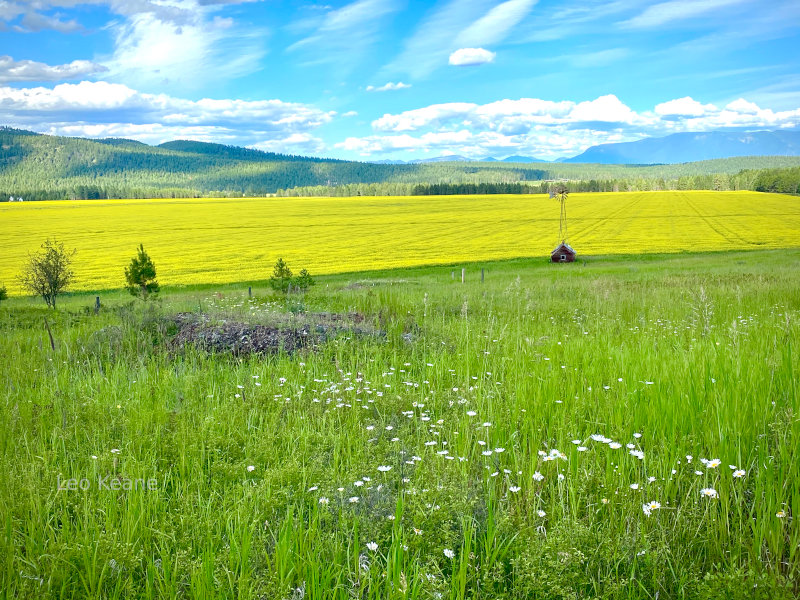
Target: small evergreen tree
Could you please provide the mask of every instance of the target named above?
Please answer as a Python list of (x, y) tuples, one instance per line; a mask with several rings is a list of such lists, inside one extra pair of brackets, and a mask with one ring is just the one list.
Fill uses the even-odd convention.
[(151, 295), (157, 294), (160, 288), (156, 278), (156, 268), (153, 262), (149, 256), (145, 251), (141, 243), (137, 254), (131, 261), (130, 265), (125, 268), (126, 287), (131, 294), (145, 300)]
[(6, 300), (8, 297), (7, 290), (4, 284), (0, 287), (0, 301)]
[(315, 285), (315, 282), (310, 274), (307, 269), (302, 269), (299, 274), (296, 278), (294, 278), (293, 284), (299, 289), (305, 292), (312, 286)]
[(274, 290), (286, 293), (292, 283), (292, 272), (286, 263), (283, 258), (279, 258), (274, 267), (273, 274), (270, 278), (270, 285)]
[(71, 267), (72, 258), (76, 251), (67, 251), (62, 243), (48, 239), (41, 245), (41, 252), (29, 255), (29, 262), (20, 277), (21, 285), (36, 295), (41, 296), (49, 307), (55, 309), (57, 296), (63, 292), (75, 277)]

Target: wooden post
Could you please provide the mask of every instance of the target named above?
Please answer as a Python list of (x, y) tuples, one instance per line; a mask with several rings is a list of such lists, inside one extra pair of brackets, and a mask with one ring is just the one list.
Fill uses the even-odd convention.
[(461, 283), (463, 284), (465, 281), (465, 268), (462, 268), (461, 273)]
[(248, 294), (249, 298), (252, 298), (252, 288), (250, 285), (248, 288)]
[(96, 296), (95, 304), (94, 309), (94, 313), (95, 315), (99, 314), (100, 306), (100, 297), (98, 296)]
[(45, 316), (44, 321), (49, 338), (51, 349), (53, 351), (55, 351), (55, 344), (53, 336), (48, 322), (46, 317)]
[(484, 270), (482, 267), (481, 272), (481, 283), (484, 283)]
[(455, 276), (455, 271), (451, 271), (451, 279), (454, 280)]

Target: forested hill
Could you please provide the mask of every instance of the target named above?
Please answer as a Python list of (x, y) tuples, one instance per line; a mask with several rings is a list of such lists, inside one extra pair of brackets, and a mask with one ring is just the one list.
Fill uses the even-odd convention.
[(250, 149), (192, 141), (175, 141), (156, 146), (125, 139), (94, 140), (43, 135), (7, 128), (0, 128), (0, 200), (21, 198), (27, 200), (57, 199), (264, 195), (269, 194), (314, 194), (325, 195), (441, 193), (448, 190), (512, 193), (516, 191), (546, 191), (548, 181), (563, 179), (573, 181), (576, 190), (697, 188), (750, 189), (762, 169), (800, 166), (800, 157), (744, 157), (671, 165), (634, 166), (591, 164), (481, 162), (449, 162), (418, 164), (380, 164), (277, 154)]

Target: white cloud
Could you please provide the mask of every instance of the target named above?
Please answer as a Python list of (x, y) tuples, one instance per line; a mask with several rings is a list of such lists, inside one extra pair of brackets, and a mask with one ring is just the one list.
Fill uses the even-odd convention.
[(18, 3), (6, 1), (2, 1), (0, 4), (0, 20), (9, 21), (14, 19), (21, 15), (25, 14), (25, 8)]
[(83, 28), (77, 21), (73, 20), (66, 21), (62, 20), (56, 16), (52, 17), (31, 11), (26, 13), (22, 19), (19, 25), (15, 25), (14, 29), (20, 32), (36, 32), (44, 30), (52, 30), (64, 33), (69, 33), (83, 30)]
[(612, 94), (583, 102), (562, 101), (558, 102), (534, 98), (506, 99), (485, 104), (465, 103), (436, 104), (394, 114), (386, 114), (371, 123), (376, 135), (348, 138), (335, 147), (367, 156), (403, 152), (458, 154), (474, 158), (515, 154), (548, 158), (576, 154), (595, 144), (633, 140), (683, 131), (709, 131), (719, 129), (774, 129), (800, 126), (800, 109), (775, 112), (743, 99), (738, 99), (721, 108), (711, 104), (703, 104), (689, 97), (672, 100), (659, 104), (651, 110), (635, 111)]
[(642, 13), (620, 24), (624, 27), (636, 29), (643, 28), (655, 28), (674, 21), (689, 19), (716, 10), (750, 1), (750, 0), (672, 0), (647, 7)]
[(272, 143), (275, 148), (299, 147), (314, 148), (319, 146), (310, 132), (333, 119), (334, 113), (324, 111), (312, 106), (273, 99), (256, 101), (205, 99), (194, 101), (162, 94), (143, 93), (122, 84), (84, 81), (77, 84), (60, 84), (51, 89), (43, 87), (24, 88), (0, 87), (0, 121), (13, 126), (46, 133), (78, 135), (93, 137), (129, 137), (150, 143), (156, 143), (178, 138), (187, 138), (247, 145)]
[(449, 64), (455, 66), (475, 66), (493, 62), (497, 54), (482, 48), (461, 48), (451, 53), (449, 60)]
[(656, 105), (654, 109), (657, 115), (672, 117), (672, 116), (685, 117), (699, 117), (704, 115), (709, 112), (717, 112), (718, 110), (714, 105), (708, 104), (704, 105), (687, 96), (682, 98), (672, 100)]
[(106, 67), (86, 60), (76, 60), (66, 64), (58, 65), (49, 65), (44, 63), (28, 60), (15, 61), (11, 56), (0, 56), (0, 83), (28, 81), (58, 81), (76, 79), (106, 71)]
[(0, 1), (0, 20), (11, 22), (18, 17), (23, 16), (13, 27), (18, 31), (38, 31), (44, 29), (52, 29), (67, 33), (84, 29), (77, 21), (62, 21), (58, 13), (52, 16), (44, 13), (61, 8), (72, 8), (83, 5), (107, 6), (111, 12), (127, 17), (142, 14), (150, 14), (158, 19), (172, 22), (179, 25), (193, 22), (197, 11), (207, 5), (210, 9), (216, 4), (223, 4), (227, 2), (214, 0), (210, 2), (201, 0), (35, 0), (23, 0), (23, 2)]
[(761, 110), (758, 105), (752, 102), (749, 102), (742, 98), (740, 98), (726, 105), (725, 109), (742, 114), (747, 114), (756, 115)]
[(341, 115), (343, 117), (349, 118), (350, 117), (354, 117), (358, 115), (358, 112), (354, 110), (351, 110), (346, 112)]
[(366, 87), (366, 91), (375, 92), (389, 91), (405, 89), (412, 87), (411, 84), (407, 84), (400, 81), (396, 83), (390, 82), (378, 87), (370, 85)]
[(603, 122), (625, 124), (631, 124), (639, 120), (639, 116), (626, 105), (619, 100), (614, 94), (602, 96), (592, 101), (587, 101), (579, 103), (572, 109), (566, 119), (573, 122)]

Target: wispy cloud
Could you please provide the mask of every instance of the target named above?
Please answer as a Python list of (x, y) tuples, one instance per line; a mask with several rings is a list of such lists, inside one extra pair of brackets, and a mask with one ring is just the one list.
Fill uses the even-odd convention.
[(49, 65), (45, 63), (28, 60), (15, 61), (11, 56), (0, 56), (0, 83), (13, 82), (31, 82), (60, 81), (78, 79), (106, 71), (107, 69), (101, 65), (87, 60), (76, 60), (66, 64), (56, 65)]
[(376, 86), (369, 85), (366, 87), (366, 91), (371, 92), (376, 92), (391, 91), (405, 89), (412, 87), (411, 84), (407, 84), (400, 81), (396, 83), (389, 82), (381, 86), (376, 87)]
[(349, 72), (354, 68), (370, 46), (380, 40), (382, 20), (399, 9), (398, 3), (390, 0), (358, 0), (337, 9), (330, 10), (322, 16), (299, 26), (314, 25), (314, 32), (286, 48), (288, 52), (304, 53), (308, 56), (306, 64), (334, 64), (340, 72)]
[(495, 53), (482, 47), (498, 44), (507, 39), (511, 32), (531, 11), (539, 0), (509, 0), (493, 6), (487, 0), (453, 0), (440, 4), (424, 17), (414, 34), (405, 43), (404, 49), (398, 57), (385, 67), (384, 71), (405, 73), (414, 78), (424, 78), (438, 68), (448, 64), (461, 66), (482, 64), (493, 60)]
[(580, 39), (602, 36), (607, 39), (610, 26), (599, 24), (634, 10), (640, 11), (643, 0), (576, 0), (569, 2), (542, 6), (537, 9), (536, 19), (520, 25), (519, 32), (511, 41), (518, 44), (525, 44), (533, 42), (547, 42), (563, 39), (573, 39), (580, 35)]
[(493, 45), (503, 41), (514, 27), (524, 19), (537, 3), (539, 0), (508, 0), (494, 7), (459, 33), (454, 43), (458, 47)]
[(199, 10), (193, 14), (192, 20), (179, 25), (149, 12), (136, 14), (112, 28), (116, 43), (112, 56), (99, 57), (99, 61), (109, 68), (105, 77), (113, 81), (123, 82), (145, 90), (165, 90), (200, 89), (208, 84), (208, 74), (212, 73), (216, 82), (225, 81), (251, 73), (262, 68), (261, 61), (266, 52), (264, 45), (265, 31), (238, 27), (232, 19), (213, 16), (206, 11)]
[(682, 21), (724, 8), (749, 2), (752, 0), (672, 0), (650, 6), (636, 16), (619, 24), (624, 27), (634, 29), (659, 27), (675, 21)]
[(455, 41), (459, 34), (484, 15), (491, 5), (488, 0), (451, 0), (439, 4), (424, 16), (413, 34), (405, 40), (402, 52), (389, 64), (382, 71), (386, 73), (404, 73), (416, 80), (427, 76), (436, 69), (447, 65), (449, 55), (460, 46)]
[(630, 51), (625, 48), (611, 48), (603, 50), (568, 56), (573, 67), (580, 68), (593, 68), (610, 65), (623, 59), (629, 55)]

